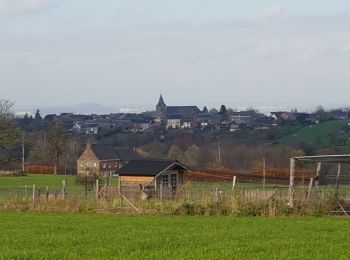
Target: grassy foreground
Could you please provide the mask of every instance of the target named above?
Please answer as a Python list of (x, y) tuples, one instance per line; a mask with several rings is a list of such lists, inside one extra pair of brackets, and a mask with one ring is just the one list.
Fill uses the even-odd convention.
[(314, 259), (350, 259), (350, 253), (348, 247), (350, 240), (350, 219), (342, 218), (242, 218), (220, 217), (179, 217), (157, 216), (120, 216), (73, 214), (51, 213), (22, 213), (0, 212), (0, 259), (166, 259)]

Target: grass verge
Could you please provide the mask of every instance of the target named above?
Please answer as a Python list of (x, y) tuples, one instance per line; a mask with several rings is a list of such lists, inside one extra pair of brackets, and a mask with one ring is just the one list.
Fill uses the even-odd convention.
[(92, 215), (86, 214), (42, 213), (24, 213), (0, 212), (0, 219), (0, 259), (7, 259), (142, 259), (270, 259), (350, 259), (350, 253), (347, 249), (350, 239), (348, 235), (350, 231), (350, 219), (344, 218), (320, 218), (310, 217), (294, 218), (200, 217), (139, 216)]

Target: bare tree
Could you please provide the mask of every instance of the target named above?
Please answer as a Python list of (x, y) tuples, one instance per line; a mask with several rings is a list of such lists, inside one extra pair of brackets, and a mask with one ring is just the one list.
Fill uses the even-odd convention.
[(54, 165), (54, 173), (57, 174), (58, 172), (58, 166), (60, 157), (64, 154), (65, 150), (66, 150), (68, 137), (66, 133), (63, 125), (62, 122), (56, 121), (55, 120), (48, 130), (48, 146), (50, 155), (53, 157)]
[(0, 99), (0, 119), (7, 118), (11, 117), (10, 116), (11, 109), (13, 108), (14, 104), (14, 103), (8, 100), (2, 99)]
[[(15, 146), (19, 143), (20, 139), (20, 135), (18, 129), (16, 128), (16, 124), (14, 118), (11, 113), (11, 110), (14, 104), (8, 100), (0, 100), (0, 149), (3, 151), (9, 151), (15, 148)], [(1, 156), (0, 161), (5, 162), (10, 160), (9, 156), (7, 155), (5, 156)]]

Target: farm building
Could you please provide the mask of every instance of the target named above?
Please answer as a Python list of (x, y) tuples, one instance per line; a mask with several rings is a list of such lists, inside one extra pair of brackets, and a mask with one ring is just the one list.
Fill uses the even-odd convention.
[(77, 162), (77, 175), (80, 176), (92, 175), (107, 176), (111, 176), (120, 168), (121, 160), (117, 153), (110, 147), (106, 145), (98, 144), (88, 144), (82, 154), (79, 158)]
[(192, 169), (177, 161), (165, 160), (132, 160), (116, 172), (120, 178), (120, 190), (124, 193), (134, 193), (142, 190), (146, 192), (155, 194), (162, 197), (171, 197), (175, 195), (178, 190), (184, 183), (184, 175)]

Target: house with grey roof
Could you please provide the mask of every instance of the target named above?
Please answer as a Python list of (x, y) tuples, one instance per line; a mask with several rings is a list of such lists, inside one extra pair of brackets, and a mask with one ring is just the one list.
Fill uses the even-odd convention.
[(77, 162), (77, 176), (112, 176), (120, 168), (121, 164), (121, 158), (110, 146), (101, 144), (87, 144), (83, 152), (79, 158)]

